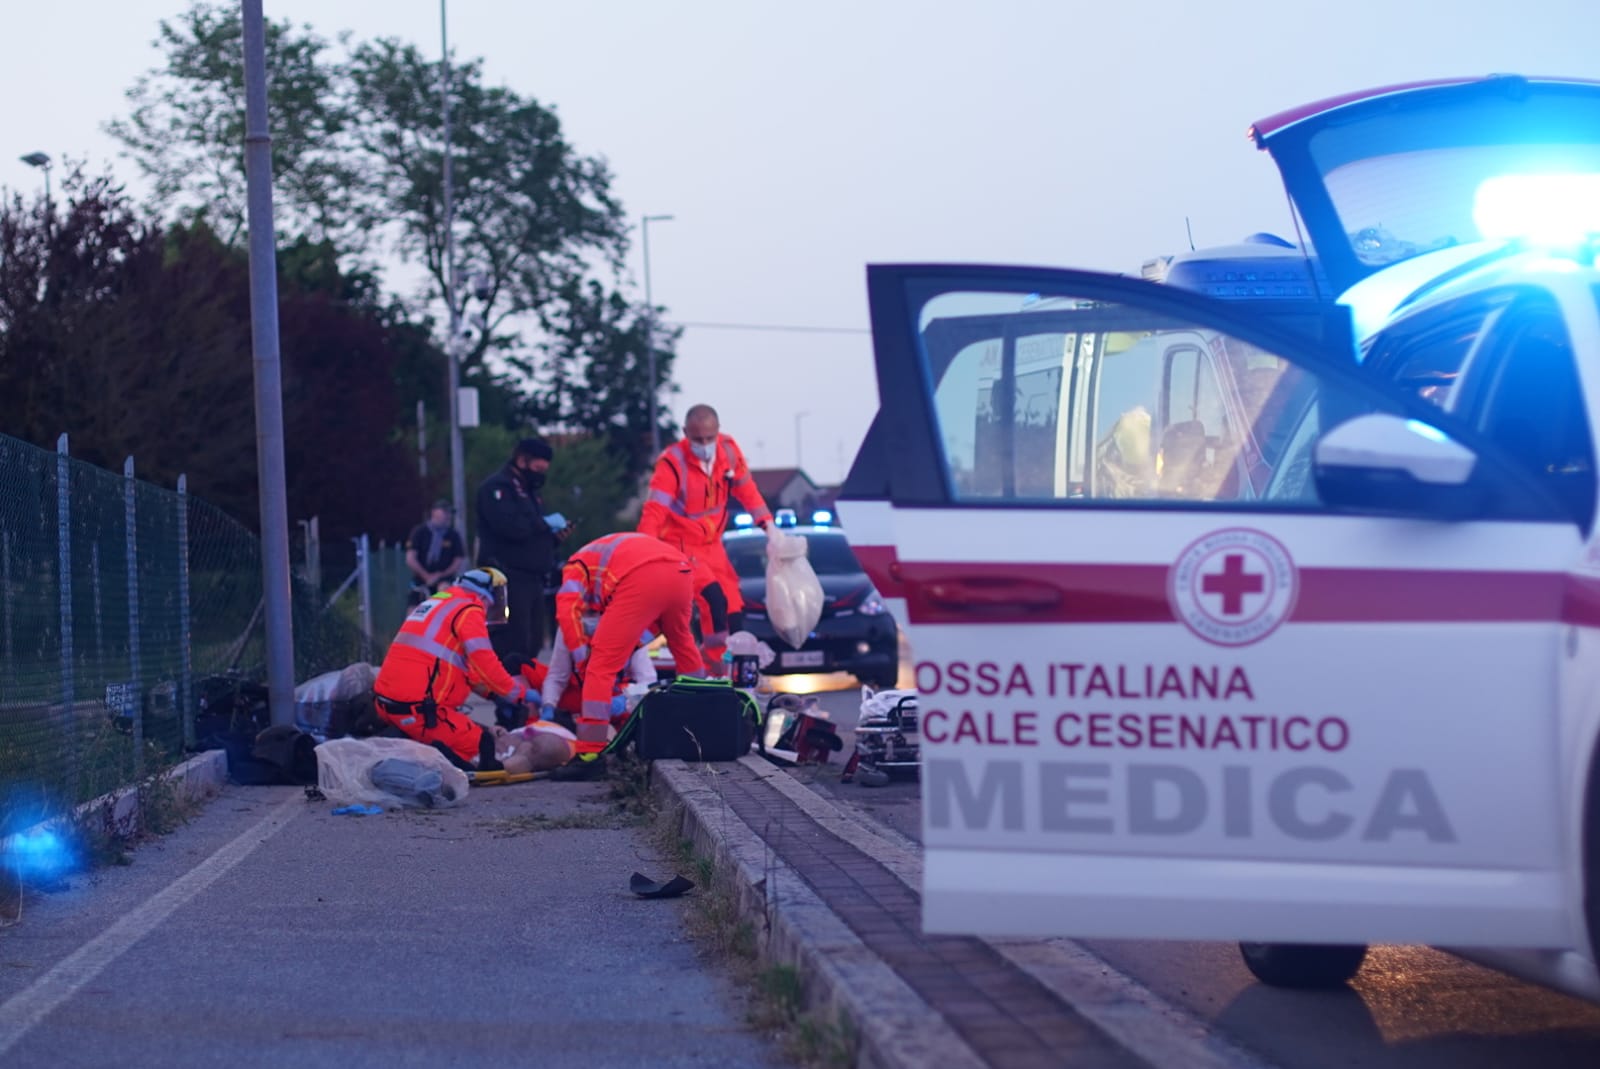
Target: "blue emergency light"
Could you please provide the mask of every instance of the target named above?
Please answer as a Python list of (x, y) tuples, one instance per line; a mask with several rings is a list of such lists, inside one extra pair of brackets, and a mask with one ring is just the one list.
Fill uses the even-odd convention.
[(741, 512), (734, 515), (732, 522), (735, 528), (747, 528), (753, 526), (754, 522), (752, 514), (748, 512)]
[(834, 518), (832, 512), (827, 510), (815, 510), (812, 514), (812, 524), (815, 526), (828, 526), (833, 522)]
[(1515, 174), (1494, 176), (1483, 181), (1475, 191), (1472, 219), (1486, 239), (1519, 240), (1535, 245), (1551, 247), (1580, 247), (1600, 236), (1600, 174), (1586, 173), (1561, 174)]

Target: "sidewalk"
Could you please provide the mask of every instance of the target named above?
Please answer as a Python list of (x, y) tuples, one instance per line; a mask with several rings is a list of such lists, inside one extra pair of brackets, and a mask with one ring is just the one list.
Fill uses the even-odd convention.
[(1211, 1069), (1259, 1064), (1221, 1037), (1165, 1015), (1143, 992), (1077, 945), (1063, 940), (995, 940), (922, 934), (920, 907), (921, 860), (915, 844), (836, 805), (782, 770), (753, 755), (732, 764), (690, 765), (676, 761), (655, 763), (653, 785), (686, 837), (731, 875), (744, 912), (766, 935), (766, 955), (795, 965), (806, 979), (811, 1012), (846, 1021), (861, 1043), (857, 1065), (896, 1069), (937, 1065), (943, 1069), (1040, 1069), (1064, 1065), (1094, 1069), (1148, 1065)]
[(498, 1066), (513, 1062), (582, 1069), (622, 1066), (743, 1067), (782, 1064), (765, 1040), (745, 1028), (742, 995), (700, 958), (681, 921), (697, 898), (649, 902), (627, 891), (634, 870), (662, 880), (676, 868), (650, 844), (646, 828), (618, 816), (604, 783), (539, 783), (473, 789), (464, 805), (440, 811), (402, 811), (367, 817), (333, 816), (331, 802), (309, 802), (300, 788), (229, 787), (179, 832), (137, 848), (131, 867), (104, 869), (75, 879), (68, 893), (30, 897), (23, 923), (0, 933), (0, 1064), (57, 1066), (292, 1065), (307, 1067)]

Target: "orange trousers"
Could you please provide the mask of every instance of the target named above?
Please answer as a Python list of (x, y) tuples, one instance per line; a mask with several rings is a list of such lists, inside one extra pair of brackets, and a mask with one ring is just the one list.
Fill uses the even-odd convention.
[(648, 627), (664, 636), (673, 656), (677, 674), (689, 676), (703, 675), (704, 667), (690, 628), (690, 614), (694, 591), (692, 573), (681, 571), (681, 564), (668, 560), (646, 562), (626, 573), (602, 611), (583, 668), (582, 710), (578, 719), (579, 752), (597, 753), (604, 747), (610, 724), (610, 707), (616, 679), (638, 647), (640, 634)]

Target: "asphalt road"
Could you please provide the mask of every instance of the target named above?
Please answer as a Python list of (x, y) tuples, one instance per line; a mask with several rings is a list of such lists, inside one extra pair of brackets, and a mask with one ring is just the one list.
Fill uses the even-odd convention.
[(770, 1043), (745, 1025), (743, 998), (691, 941), (682, 922), (698, 897), (649, 902), (627, 891), (635, 869), (661, 881), (675, 870), (638, 826), (616, 818), (603, 784), (537, 782), (471, 791), (465, 804), (451, 809), (343, 817), (291, 787), (229, 787), (188, 825), (133, 852), (131, 865), (77, 877), (66, 892), (28, 898), (21, 923), (0, 931), (0, 1066), (247, 1066), (356, 1067), (536, 1065), (577, 1069), (782, 1066)]
[[(1221, 1030), (1240, 1047), (1283, 1069), (1332, 1069), (1359, 1065), (1365, 1069), (1490, 1069), (1509, 1066), (1548, 1069), (1593, 1069), (1600, 1064), (1600, 1008), (1424, 947), (1376, 947), (1348, 991), (1294, 992), (1263, 987), (1248, 973), (1232, 944), (1167, 942), (1097, 941), (1083, 944), (1101, 959), (1197, 1020)], [(907, 780), (876, 789), (838, 782), (842, 763), (838, 757), (826, 767), (793, 772), (821, 793), (920, 843), (921, 811), (917, 783)], [(847, 677), (827, 681), (846, 688), (816, 694), (846, 738), (845, 757), (850, 751), (849, 735), (859, 707), (860, 692)]]

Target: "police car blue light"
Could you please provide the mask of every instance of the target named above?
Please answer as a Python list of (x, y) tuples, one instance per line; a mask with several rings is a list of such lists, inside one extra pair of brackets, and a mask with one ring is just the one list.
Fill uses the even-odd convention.
[(1480, 183), (1474, 196), (1473, 221), (1485, 238), (1523, 241), (1540, 246), (1567, 247), (1584, 244), (1600, 236), (1600, 174), (1513, 174), (1493, 176)]

